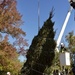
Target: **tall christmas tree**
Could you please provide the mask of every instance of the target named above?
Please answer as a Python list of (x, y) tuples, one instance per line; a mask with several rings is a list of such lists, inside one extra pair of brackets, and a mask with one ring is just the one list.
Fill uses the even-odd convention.
[(49, 18), (45, 21), (47, 22), (44, 22), (44, 24), (40, 30), (39, 29), (38, 35), (33, 38), (32, 43), (27, 53), (27, 60), (24, 65), (21, 71), (21, 74), (24, 75), (41, 75), (45, 74), (43, 75), (49, 74), (48, 72), (48, 68), (49, 70), (51, 66), (54, 58), (55, 56), (55, 54), (54, 50), (55, 52), (56, 43), (54, 39), (55, 33), (53, 26), (54, 26), (54, 22), (52, 22), (52, 19), (51, 21), (53, 14), (51, 13), (53, 13), (51, 10)]

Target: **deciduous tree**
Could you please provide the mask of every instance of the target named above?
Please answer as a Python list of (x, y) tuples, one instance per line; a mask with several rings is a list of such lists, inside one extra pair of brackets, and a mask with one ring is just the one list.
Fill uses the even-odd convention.
[[(25, 46), (28, 46), (26, 39), (24, 39), (26, 34), (21, 28), (20, 28), (23, 23), (22, 18), (21, 20), (22, 14), (21, 16), (16, 7), (17, 3), (17, 1), (15, 0), (0, 0), (0, 70), (7, 71), (18, 72), (18, 70), (20, 70), (21, 65), (19, 60), (18, 59), (19, 54), (23, 54), (24, 55), (26, 53), (25, 48)], [(11, 42), (9, 36), (13, 37), (12, 38), (12, 41), (14, 37), (15, 41)]]

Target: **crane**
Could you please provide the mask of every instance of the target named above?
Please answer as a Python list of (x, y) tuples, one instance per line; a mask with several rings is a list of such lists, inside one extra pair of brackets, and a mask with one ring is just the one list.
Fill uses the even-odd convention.
[(75, 0), (68, 0), (70, 4), (70, 8), (68, 12), (64, 22), (61, 30), (59, 36), (57, 40), (57, 43), (56, 50), (59, 52), (58, 48), (60, 44), (62, 37), (66, 27), (71, 14), (72, 9), (75, 9)]

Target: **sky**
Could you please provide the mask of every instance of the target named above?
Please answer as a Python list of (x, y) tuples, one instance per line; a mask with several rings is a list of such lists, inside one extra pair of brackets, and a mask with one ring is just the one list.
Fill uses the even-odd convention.
[[(63, 24), (67, 14), (70, 7), (70, 5), (68, 1), (69, 0), (39, 0), (40, 2), (40, 28), (43, 26), (44, 22), (48, 19), (50, 11), (51, 11), (52, 7), (54, 8), (54, 17), (52, 19), (53, 22), (55, 22), (54, 26), (54, 30), (56, 30), (55, 40), (57, 40), (58, 37), (61, 30), (61, 28)], [(17, 0), (17, 9), (20, 13), (22, 15), (22, 19), (24, 22), (23, 26), (22, 24), (22, 29), (26, 32), (26, 36), (25, 37), (28, 41), (29, 46), (30, 46), (32, 41), (35, 35), (36, 36), (38, 32), (38, 0)], [(62, 42), (64, 43), (65, 41), (65, 37), (69, 32), (74, 31), (75, 31), (75, 27), (74, 14), (75, 13), (74, 8), (71, 13), (71, 15), (66, 28), (64, 32), (64, 34), (62, 38)]]

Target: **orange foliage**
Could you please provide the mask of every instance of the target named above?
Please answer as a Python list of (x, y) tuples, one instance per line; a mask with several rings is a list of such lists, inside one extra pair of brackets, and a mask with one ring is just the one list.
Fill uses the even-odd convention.
[(21, 19), (22, 16), (20, 14), (17, 10), (16, 7), (16, 0), (3, 0), (3, 1), (0, 5), (0, 32), (9, 34), (13, 37), (17, 37), (16, 38), (20, 36), (21, 35), (25, 35), (25, 32), (21, 29), (19, 28), (22, 23), (23, 23)]
[[(10, 66), (11, 70), (13, 67), (13, 70), (16, 66), (17, 69), (17, 65), (19, 67), (18, 65), (20, 64), (17, 64), (15, 67), (15, 64), (18, 60), (17, 61), (18, 55), (18, 53), (22, 54), (26, 53), (25, 46), (28, 46), (27, 42), (24, 38), (24, 37), (26, 34), (20, 27), (23, 23), (23, 21), (21, 19), (22, 15), (20, 15), (20, 14), (17, 10), (16, 6), (17, 4), (16, 0), (0, 0), (0, 38), (2, 38), (0, 41), (0, 71), (2, 66), (3, 70), (7, 69), (8, 66), (8, 70)], [(9, 35), (16, 39), (16, 42), (15, 40), (14, 45), (9, 43), (8, 40)], [(2, 36), (3, 34), (3, 38)]]
[[(22, 15), (19, 15), (21, 14), (17, 11), (16, 4), (17, 4), (16, 0), (4, 0), (0, 1), (0, 31), (2, 34), (5, 33), (15, 38), (16, 38), (16, 43), (19, 48), (19, 50), (18, 48), (19, 53), (25, 53), (23, 52), (25, 49), (25, 46), (29, 46), (28, 45), (26, 40), (24, 40), (23, 35), (25, 36), (26, 34), (20, 27), (23, 23), (23, 21), (21, 19)], [(24, 49), (24, 50), (23, 50), (23, 49)]]

